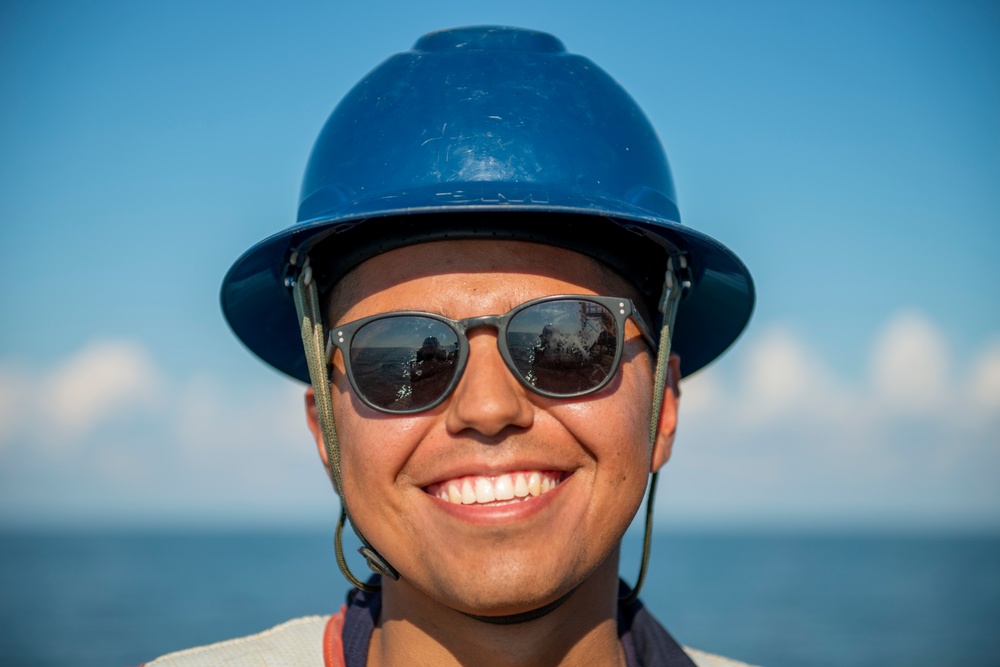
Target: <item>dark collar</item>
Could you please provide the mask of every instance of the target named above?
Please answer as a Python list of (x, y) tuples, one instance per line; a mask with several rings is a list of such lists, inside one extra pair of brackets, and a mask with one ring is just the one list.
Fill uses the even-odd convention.
[[(640, 601), (618, 608), (618, 633), (625, 654), (627, 667), (696, 667), (680, 646), (649, 612)], [(343, 648), (346, 667), (366, 667), (370, 640), (381, 611), (381, 593), (367, 593), (354, 588), (348, 595), (348, 604), (342, 635)], [(620, 581), (620, 597), (628, 594), (628, 587)], [(369, 583), (379, 584), (379, 577), (373, 576)]]

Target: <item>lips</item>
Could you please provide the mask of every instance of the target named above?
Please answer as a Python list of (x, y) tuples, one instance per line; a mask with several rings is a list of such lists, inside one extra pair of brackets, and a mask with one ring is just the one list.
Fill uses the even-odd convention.
[(482, 505), (524, 501), (541, 495), (557, 487), (565, 476), (562, 471), (523, 470), (491, 476), (468, 475), (432, 484), (424, 489), (427, 493), (451, 504), (472, 505)]

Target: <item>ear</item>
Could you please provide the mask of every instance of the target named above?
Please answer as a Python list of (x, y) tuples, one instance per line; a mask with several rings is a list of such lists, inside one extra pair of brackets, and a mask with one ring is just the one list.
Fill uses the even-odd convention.
[(305, 401), (307, 424), (309, 429), (313, 436), (316, 443), (319, 455), (324, 465), (327, 475), (330, 480), (335, 492), (339, 495), (340, 493), (338, 485), (332, 472), (329, 467), (329, 461), (319, 420), (314, 390), (311, 385), (306, 389), (305, 396)]
[(319, 421), (314, 390), (310, 385), (305, 392), (305, 401), (307, 424), (309, 429), (313, 436), (317, 446), (320, 457), (326, 467), (329, 465), (325, 446)]
[(666, 382), (659, 419), (656, 441), (653, 448), (650, 472), (656, 472), (668, 461), (671, 455), (676, 432), (680, 394), (679, 384), (680, 376), (680, 359), (678, 355), (672, 353), (669, 359)]

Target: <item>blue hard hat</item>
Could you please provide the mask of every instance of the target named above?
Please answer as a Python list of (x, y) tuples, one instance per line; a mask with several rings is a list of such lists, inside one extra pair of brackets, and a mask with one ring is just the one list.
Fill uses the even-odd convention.
[(321, 284), (328, 287), (362, 261), (393, 248), (443, 238), (506, 238), (548, 243), (579, 251), (603, 261), (636, 285), (655, 310), (666, 267), (665, 246), (685, 253), (693, 282), (679, 305), (671, 348), (681, 356), (682, 374), (687, 376), (720, 355), (744, 330), (753, 309), (754, 289), (750, 273), (735, 254), (719, 242), (681, 224), (669, 165), (656, 133), (638, 105), (619, 84), (587, 58), (567, 52), (559, 39), (541, 32), (505, 27), (471, 27), (434, 32), (419, 39), (411, 51), (390, 57), (361, 80), (333, 111), (316, 141), (305, 172), (296, 223), (252, 247), (235, 262), (224, 279), (221, 294), (222, 309), (235, 334), (263, 361), (290, 376), (309, 382), (293, 300), (284, 280), (293, 252), (308, 252)]

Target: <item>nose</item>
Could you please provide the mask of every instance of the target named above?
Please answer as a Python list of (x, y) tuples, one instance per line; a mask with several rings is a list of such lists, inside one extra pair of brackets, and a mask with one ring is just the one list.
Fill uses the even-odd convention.
[(491, 437), (496, 436), (509, 426), (528, 428), (533, 423), (534, 407), (527, 397), (527, 391), (511, 373), (504, 362), (497, 348), (495, 331), (483, 330), (469, 333), (470, 354), (465, 370), (447, 405), (446, 426), (450, 433), (458, 433), (466, 429), (471, 429), (483, 435)]

